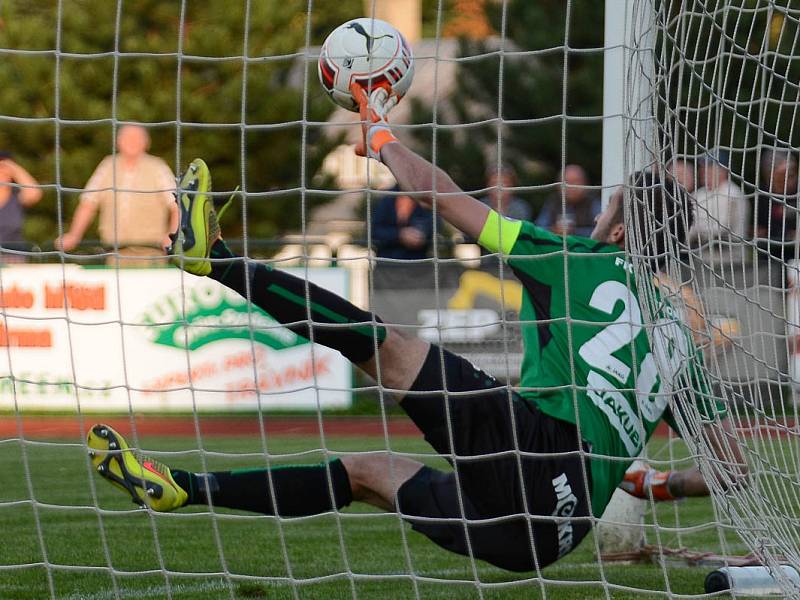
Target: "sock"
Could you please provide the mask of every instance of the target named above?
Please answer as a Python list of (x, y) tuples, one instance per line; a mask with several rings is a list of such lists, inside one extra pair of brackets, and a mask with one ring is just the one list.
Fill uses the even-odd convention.
[[(360, 309), (344, 299), (305, 280), (275, 269), (261, 263), (249, 262), (240, 257), (236, 257), (220, 238), (211, 249), (211, 259), (232, 259), (213, 263), (210, 276), (249, 300), (298, 335), (310, 340), (311, 333), (308, 321), (312, 321), (314, 342), (321, 344), (339, 351), (352, 362), (361, 363), (374, 356), (375, 350), (386, 338), (386, 329), (378, 317)], [(373, 320), (379, 324), (373, 326)]]
[[(336, 459), (327, 464), (295, 466), (281, 466), (268, 469), (261, 468), (197, 474), (178, 470), (171, 470), (175, 482), (185, 490), (189, 497), (186, 504), (208, 504), (208, 494), (214, 507), (223, 507), (286, 517), (314, 515), (345, 507), (353, 500), (347, 471), (341, 461)], [(277, 503), (277, 512), (273, 504), (270, 489), (270, 477), (274, 488), (274, 496)], [(331, 486), (328, 485), (328, 468), (330, 468)], [(331, 487), (335, 501), (331, 501)]]

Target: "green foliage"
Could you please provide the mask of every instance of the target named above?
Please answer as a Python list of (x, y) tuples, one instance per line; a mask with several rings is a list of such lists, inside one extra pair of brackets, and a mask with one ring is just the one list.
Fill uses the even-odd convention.
[(453, 0), (422, 0), (422, 35), (425, 39), (435, 38), (437, 34), (437, 23), (440, 23), (443, 28), (450, 19), (457, 15)]
[[(499, 138), (501, 161), (516, 168), (522, 186), (556, 182), (563, 164), (575, 162), (583, 165), (594, 179), (600, 176), (602, 133), (602, 41), (603, 3), (592, 0), (578, 0), (568, 3), (558, 0), (543, 0), (535, 2), (486, 3), (488, 16), (496, 32), (503, 31), (502, 5), (506, 6), (505, 49), (508, 53), (500, 60), (497, 40), (461, 41), (460, 56), (479, 57), (459, 63), (456, 92), (437, 107), (438, 123), (469, 125), (467, 130), (442, 128), (437, 131), (437, 147), (448, 151), (438, 153), (437, 162), (463, 186), (472, 190), (484, 187), (486, 168), (496, 166)], [(432, 112), (418, 103), (414, 107), (414, 122), (430, 122)], [(417, 135), (420, 150), (431, 155), (431, 133), (424, 131)], [(568, 39), (569, 51), (564, 51), (564, 41)], [(566, 72), (566, 103), (564, 100)], [(569, 19), (566, 11), (571, 4)]]
[[(12, 0), (0, 4), (1, 90), (0, 147), (14, 151), (17, 160), (50, 189), (41, 203), (28, 214), (27, 234), (31, 240), (47, 245), (56, 235), (60, 215), (68, 226), (80, 190), (101, 158), (111, 152), (114, 128), (123, 120), (150, 124), (152, 151), (178, 170), (196, 156), (203, 156), (213, 168), (216, 190), (230, 190), (239, 185), (250, 194), (247, 206), (247, 221), (226, 228), (233, 237), (245, 228), (249, 236), (270, 237), (298, 227), (303, 205), (307, 208), (316, 200), (302, 197), (297, 189), (309, 183), (337, 139), (322, 136), (318, 122), (324, 122), (333, 107), (316, 84), (315, 61), (308, 60), (309, 94), (303, 95), (303, 56), (307, 44), (317, 46), (334, 26), (362, 12), (362, 0), (316, 3), (309, 29), (306, 0), (261, 0), (257, 2), (222, 0), (187, 0), (183, 16), (180, 2), (83, 0), (63, 0), (61, 14), (52, 0)], [(302, 127), (304, 117), (312, 124)], [(274, 195), (273, 190), (291, 190)]]
[(662, 7), (665, 26), (661, 26), (656, 59), (660, 77), (658, 120), (668, 125), (673, 153), (695, 155), (718, 146), (732, 148), (732, 172), (741, 176), (746, 190), (759, 179), (759, 152), (764, 147), (796, 148), (800, 143), (800, 130), (796, 125), (797, 98), (800, 91), (800, 60), (797, 55), (797, 41), (800, 36), (800, 23), (786, 12), (786, 2), (767, 4), (751, 0), (743, 0), (701, 18), (678, 17), (685, 6), (678, 2), (669, 3)]

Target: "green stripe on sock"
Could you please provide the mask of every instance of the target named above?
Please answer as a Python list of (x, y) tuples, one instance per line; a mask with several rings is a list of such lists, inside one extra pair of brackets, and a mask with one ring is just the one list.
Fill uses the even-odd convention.
[[(268, 290), (298, 305), (303, 307), (307, 306), (306, 298), (301, 297), (286, 289), (276, 284), (270, 284)], [(351, 323), (347, 318), (333, 311), (326, 307), (313, 302), (308, 302), (312, 310), (333, 321), (340, 324)], [(367, 337), (373, 337), (373, 331), (377, 331), (377, 337), (380, 342), (384, 340), (386, 335), (385, 328), (381, 327), (374, 327), (370, 325), (358, 325), (353, 327), (354, 331)]]
[[(317, 468), (325, 466), (327, 463), (323, 461), (315, 464), (299, 464), (277, 465), (267, 468), (263, 467), (241, 468), (230, 471), (230, 475), (240, 475), (256, 473), (262, 473), (266, 474), (269, 471), (284, 471), (294, 469), (298, 469)], [(332, 463), (341, 460), (337, 458), (328, 462)]]

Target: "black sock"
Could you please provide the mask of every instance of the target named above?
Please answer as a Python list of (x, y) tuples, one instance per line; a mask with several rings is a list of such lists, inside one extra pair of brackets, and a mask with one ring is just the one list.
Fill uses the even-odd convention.
[[(294, 466), (280, 466), (269, 469), (260, 468), (197, 474), (179, 470), (172, 470), (174, 481), (190, 495), (186, 504), (208, 504), (208, 493), (214, 506), (287, 517), (314, 515), (341, 508), (353, 501), (348, 474), (341, 461), (336, 459), (327, 464)], [(274, 496), (279, 510), (274, 509), (270, 487), (270, 478), (274, 487)], [(329, 469), (331, 482), (329, 487), (328, 478)], [(330, 500), (332, 487), (334, 501)]]
[(213, 262), (210, 276), (249, 300), (298, 335), (310, 340), (309, 318), (313, 327), (313, 341), (339, 351), (352, 362), (361, 363), (371, 358), (386, 336), (386, 330), (380, 318), (355, 306), (346, 300), (305, 280), (256, 262), (251, 262), (234, 255), (220, 238), (211, 249), (211, 258), (229, 260)]

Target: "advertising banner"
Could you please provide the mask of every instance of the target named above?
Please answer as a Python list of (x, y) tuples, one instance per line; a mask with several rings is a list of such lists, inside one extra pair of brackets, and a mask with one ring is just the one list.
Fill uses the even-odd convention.
[(522, 300), (522, 287), (508, 268), (500, 271), (489, 257), (484, 257), (480, 269), (466, 268), (456, 262), (444, 262), (434, 267), (430, 262), (409, 265), (379, 264), (373, 273), (374, 289), (371, 296), (372, 306), (385, 322), (405, 326), (427, 341), (441, 345), (469, 360), (482, 369), (504, 381), (517, 382), (522, 357), (522, 344), (519, 317)]
[[(288, 408), (347, 407), (351, 403), (352, 368), (338, 352), (312, 343), (276, 323), (270, 316), (213, 279), (193, 277), (173, 268), (120, 270), (63, 265), (22, 265), (0, 269), (0, 409), (129, 410), (139, 411), (252, 410), (259, 408)], [(298, 275), (347, 298), (347, 270), (336, 268), (296, 269)]]

